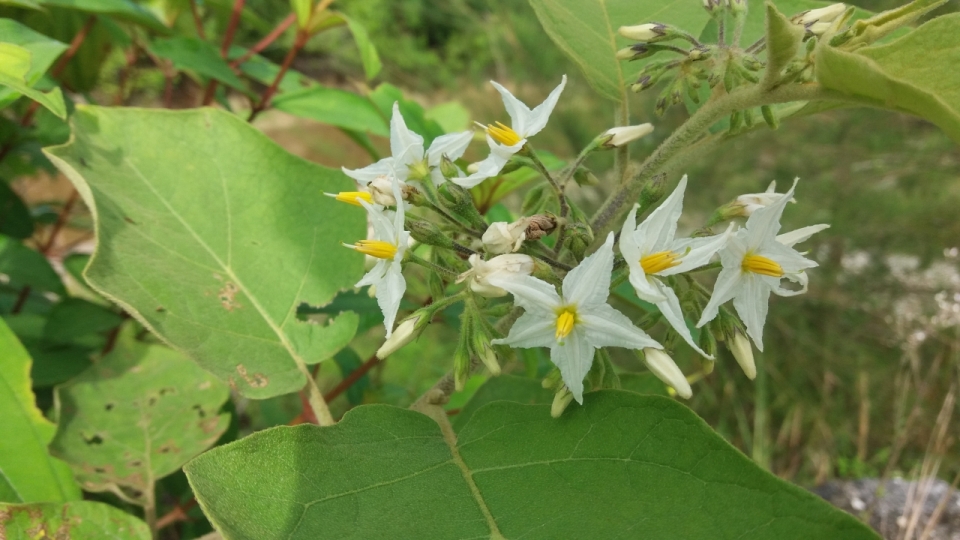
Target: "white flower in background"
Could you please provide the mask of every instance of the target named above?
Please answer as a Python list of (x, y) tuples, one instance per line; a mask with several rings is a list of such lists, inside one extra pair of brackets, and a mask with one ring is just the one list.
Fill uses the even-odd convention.
[(847, 8), (845, 4), (841, 3), (837, 3), (826, 7), (805, 11), (795, 18), (795, 22), (799, 24), (807, 25), (819, 22), (828, 23), (833, 21), (845, 12)]
[(494, 286), (489, 283), (489, 277), (496, 275), (502, 275), (508, 278), (512, 275), (531, 275), (535, 268), (535, 263), (532, 257), (522, 254), (512, 254), (500, 255), (487, 261), (483, 260), (480, 254), (473, 254), (468, 258), (472, 268), (459, 276), (457, 283), (469, 280), (470, 289), (475, 293), (484, 297), (499, 297), (507, 295), (507, 291), (499, 287)]
[(685, 399), (689, 399), (692, 395), (692, 390), (686, 378), (673, 359), (665, 352), (661, 350), (652, 348), (643, 349), (644, 360), (647, 366), (655, 376), (675, 390), (679, 396)]
[(462, 156), (474, 136), (472, 131), (442, 135), (434, 140), (428, 149), (424, 150), (424, 140), (422, 136), (408, 129), (400, 112), (398, 103), (394, 103), (390, 129), (390, 145), (392, 155), (364, 168), (354, 170), (342, 168), (343, 172), (362, 185), (367, 186), (378, 178), (396, 176), (402, 185), (409, 179), (425, 179), (428, 175), (435, 184), (441, 184), (444, 179), (439, 167), (443, 155), (454, 161)]
[(600, 136), (608, 136), (611, 138), (605, 142), (603, 146), (610, 147), (620, 147), (624, 145), (648, 135), (654, 131), (654, 126), (648, 122), (640, 125), (614, 127), (607, 130)]
[[(780, 200), (785, 194), (775, 193), (776, 185), (775, 179), (769, 185), (766, 191), (762, 193), (743, 194), (737, 197), (733, 204), (738, 206), (742, 209), (739, 215), (743, 217), (749, 217), (757, 210), (770, 206)], [(793, 198), (789, 198), (790, 202), (796, 202)]]
[[(807, 278), (804, 269), (816, 267), (817, 263), (803, 257), (799, 252), (777, 240), (776, 235), (780, 228), (780, 219), (787, 202), (791, 200), (797, 182), (793, 187), (776, 202), (753, 213), (748, 220), (745, 227), (732, 236), (720, 253), (723, 268), (718, 277), (711, 297), (697, 326), (701, 327), (717, 316), (719, 306), (731, 299), (738, 314), (746, 326), (747, 332), (759, 350), (763, 351), (762, 334), (768, 308), (768, 301), (770, 292), (782, 296), (791, 296), (805, 292)], [(803, 290), (797, 291), (781, 288), (779, 283), (783, 277), (805, 286)]]
[(585, 259), (564, 277), (561, 294), (557, 294), (553, 285), (531, 276), (494, 274), (487, 278), (490, 284), (504, 289), (513, 294), (516, 305), (526, 311), (514, 324), (506, 338), (493, 340), (492, 344), (504, 344), (520, 348), (549, 347), (551, 360), (560, 370), (564, 382), (577, 401), (582, 404), (583, 380), (589, 371), (597, 348), (612, 346), (634, 349), (659, 349), (663, 347), (636, 326), (624, 315), (607, 304), (613, 264), (613, 233), (609, 233), (603, 246)]
[(678, 220), (681, 216), (684, 192), (688, 176), (684, 176), (672, 194), (637, 227), (636, 222), (637, 204), (630, 212), (623, 225), (619, 242), (620, 250), (628, 265), (630, 282), (641, 299), (655, 304), (667, 321), (686, 342), (701, 355), (713, 359), (696, 344), (685, 321), (678, 297), (672, 288), (661, 280), (666, 277), (690, 271), (706, 264), (725, 244), (730, 236), (730, 228), (723, 234), (702, 238), (675, 239)]
[[(385, 211), (381, 205), (372, 205), (361, 199), (360, 204), (367, 210), (374, 230), (374, 239), (362, 240), (352, 245), (344, 243), (344, 246), (378, 259), (376, 265), (354, 286), (359, 287), (370, 285), (375, 287), (375, 294), (380, 308), (384, 315), (387, 339), (391, 337), (393, 326), (400, 303), (406, 288), (406, 283), (401, 271), (401, 263), (409, 241), (410, 233), (404, 230), (404, 214), (403, 205), (398, 205), (396, 212)], [(395, 198), (400, 199), (400, 182), (394, 178), (393, 189)]]
[(532, 110), (501, 85), (491, 80), (491, 82), (501, 95), (506, 110), (511, 120), (511, 127), (498, 122), (484, 127), (491, 152), (487, 158), (470, 166), (477, 172), (453, 181), (462, 186), (468, 188), (475, 186), (485, 179), (497, 175), (512, 156), (522, 149), (528, 138), (540, 132), (546, 125), (559, 99), (567, 80), (565, 74), (560, 83), (543, 102)]
[(522, 218), (511, 223), (503, 222), (495, 222), (491, 224), (480, 238), (486, 252), (493, 254), (500, 254), (514, 252), (520, 249), (523, 242), (526, 238), (526, 231), (531, 222), (530, 218)]

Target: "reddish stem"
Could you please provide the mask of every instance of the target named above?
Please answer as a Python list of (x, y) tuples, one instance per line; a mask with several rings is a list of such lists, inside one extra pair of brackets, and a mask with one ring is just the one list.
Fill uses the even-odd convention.
[(79, 195), (75, 188), (73, 190), (59, 213), (56, 221), (46, 242), (39, 247), (39, 252), (45, 256), (48, 255), (55, 242), (56, 238), (68, 219), (70, 213), (77, 200)]
[(97, 19), (97, 15), (91, 15), (86, 21), (83, 27), (80, 29), (71, 42), (67, 50), (51, 71), (51, 77), (55, 79), (59, 78), (66, 66), (69, 60), (73, 58), (86, 38), (95, 23)]
[[(221, 48), (221, 57), (227, 59), (230, 47), (234, 38), (240, 19), (245, 2), (245, 0), (235, 0), (230, 18)], [(207, 85), (201, 102), (203, 106), (207, 106), (213, 101), (218, 82), (212, 78)]]
[(284, 33), (296, 20), (295, 14), (291, 14), (282, 21), (267, 35), (258, 42), (240, 57), (230, 63), (231, 67), (236, 67), (245, 62), (266, 48)]
[(264, 92), (258, 104), (254, 106), (248, 119), (248, 122), (252, 122), (258, 114), (268, 107), (273, 96), (276, 92), (279, 85), (292, 63), (298, 53), (306, 43), (309, 38), (309, 34), (301, 29), (298, 32), (293, 45), (286, 56), (277, 75), (272, 83)]
[(21, 311), (30, 295), (31, 290), (31, 286), (24, 286), (20, 291), (18, 295), (17, 299), (12, 309), (11, 314), (17, 314)]
[(324, 396), (325, 401), (330, 402), (353, 386), (357, 381), (365, 375), (373, 368), (382, 362), (378, 357), (374, 355), (357, 368), (351, 372), (334, 388)]
[(174, 523), (181, 521), (185, 521), (189, 519), (187, 512), (198, 504), (195, 496), (185, 503), (178, 505), (157, 520), (156, 525), (156, 530), (158, 531)]
[(191, 11), (197, 31), (198, 35), (202, 40), (206, 41), (206, 36), (199, 13), (197, 5), (195, 0), (190, 0)]
[(122, 105), (125, 99), (126, 87), (133, 67), (139, 55), (137, 44), (135, 43), (125, 52), (126, 61), (124, 66), (119, 73), (118, 90), (114, 100), (114, 105)]

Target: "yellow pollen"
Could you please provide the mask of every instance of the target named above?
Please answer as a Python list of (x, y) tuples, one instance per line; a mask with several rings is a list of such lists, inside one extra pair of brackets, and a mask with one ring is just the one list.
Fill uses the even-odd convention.
[(496, 125), (488, 125), (486, 129), (492, 138), (501, 144), (508, 146), (514, 146), (522, 140), (522, 137), (511, 128), (499, 122), (495, 122)]
[(640, 260), (640, 264), (645, 274), (656, 274), (680, 264), (679, 256), (671, 251), (663, 251), (644, 256)]
[(362, 200), (372, 205), (372, 195), (367, 192), (340, 192), (336, 194), (326, 194), (332, 197), (338, 201), (343, 202), (357, 206), (362, 206), (358, 200)]
[(555, 336), (558, 341), (569, 335), (573, 330), (576, 320), (576, 312), (575, 308), (569, 307), (565, 307), (557, 313), (556, 326), (556, 331)]
[(776, 262), (766, 257), (758, 255), (749, 254), (744, 257), (742, 264), (742, 270), (773, 277), (782, 277), (784, 274), (782, 267)]
[(359, 240), (355, 245), (344, 244), (345, 247), (348, 247), (366, 255), (382, 259), (393, 259), (398, 250), (396, 246), (389, 242), (377, 240)]

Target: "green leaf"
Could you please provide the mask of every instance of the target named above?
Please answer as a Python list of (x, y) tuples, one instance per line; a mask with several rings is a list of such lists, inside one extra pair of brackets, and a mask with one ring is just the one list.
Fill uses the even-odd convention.
[(271, 101), (275, 108), (291, 114), (346, 129), (363, 132), (385, 137), (389, 137), (389, 127), (381, 112), (368, 99), (347, 91), (319, 86), (314, 86), (309, 88), (280, 94)]
[(580, 68), (589, 82), (602, 96), (615, 101), (626, 100), (626, 87), (635, 80), (639, 69), (643, 66), (642, 62), (623, 62), (616, 59), (615, 55), (618, 50), (634, 43), (619, 36), (618, 27), (654, 22), (672, 24), (688, 31), (695, 32), (704, 27), (709, 17), (699, 2), (683, 0), (664, 1), (660, 0), (529, 0), (547, 34)]
[(424, 137), (424, 144), (428, 146), (432, 143), (433, 139), (445, 133), (442, 127), (436, 122), (427, 118), (425, 109), (414, 101), (404, 98), (402, 91), (397, 87), (387, 83), (383, 83), (367, 96), (381, 112), (384, 119), (392, 118), (392, 109), (395, 102), (399, 104), (400, 111), (410, 129)]
[(478, 389), (470, 400), (451, 421), (454, 430), (459, 431), (466, 425), (476, 411), (483, 406), (496, 401), (508, 401), (531, 405), (536, 404), (551, 404), (555, 394), (550, 390), (543, 388), (540, 380), (536, 379), (511, 375), (500, 375), (489, 379)]
[(7, 5), (11, 6), (37, 10), (43, 10), (39, 3), (35, 0), (0, 0), (0, 5)]
[(14, 287), (28, 286), (39, 292), (52, 292), (61, 296), (66, 296), (66, 292), (58, 274), (54, 270), (47, 259), (38, 252), (25, 246), (18, 241), (0, 234), (0, 274), (8, 275), (10, 285)]
[(764, 88), (771, 89), (780, 81), (780, 73), (796, 56), (805, 33), (803, 26), (793, 23), (780, 13), (772, 3), (768, 2), (766, 6), (766, 26), (767, 62), (762, 83)]
[(620, 373), (618, 376), (620, 381), (621, 389), (641, 394), (665, 396), (669, 396), (669, 391), (663, 382), (650, 372), (642, 373)]
[(373, 79), (382, 70), (382, 64), (374, 44), (373, 44), (365, 27), (360, 22), (353, 18), (349, 17), (342, 13), (338, 12), (334, 14), (345, 20), (350, 31), (359, 50), (361, 60), (367, 80)]
[[(238, 66), (244, 75), (265, 85), (269, 85), (273, 83), (280, 71), (280, 66), (259, 55), (254, 55)], [(278, 87), (281, 92), (290, 92), (302, 89), (309, 86), (316, 86), (315, 82), (308, 77), (293, 69), (288, 69)], [(248, 49), (232, 45), (227, 57), (232, 61), (244, 55)]]
[[(106, 339), (100, 336), (88, 336), (84, 343), (66, 343), (50, 341), (44, 338), (44, 332), (48, 322), (48, 316), (33, 313), (21, 313), (17, 315), (4, 317), (7, 325), (17, 336), (33, 360), (30, 374), (33, 388), (46, 388), (66, 381), (80, 373), (90, 366), (93, 352), (102, 348)], [(54, 310), (60, 305), (56, 303)]]
[(455, 437), (418, 412), (381, 405), (361, 406), (347, 413), (338, 425), (326, 428), (303, 426), (266, 430), (208, 452), (184, 466), (202, 508), (224, 536), (234, 539), (285, 538), (380, 538), (389, 530), (389, 538), (614, 538), (809, 539), (813, 538), (878, 539), (867, 526), (807, 491), (767, 473), (721, 438), (690, 410), (672, 400), (618, 391), (588, 393), (584, 406), (571, 406), (560, 420), (549, 417), (550, 406), (495, 402), (478, 409)]
[(90, 335), (107, 332), (122, 323), (124, 319), (118, 314), (107, 308), (91, 302), (77, 298), (68, 298), (54, 306), (46, 323), (43, 333), (46, 340), (57, 343), (70, 343)]
[(218, 412), (229, 396), (228, 387), (187, 358), (168, 348), (158, 345), (145, 345), (129, 339), (89, 369), (56, 390), (59, 427), (49, 449), (53, 454), (69, 463), (86, 491), (106, 491), (118, 486), (142, 494), (152, 490), (154, 481), (179, 469), (181, 465), (214, 444), (230, 423), (229, 415)]
[(365, 213), (322, 194), (352, 189), (355, 184), (340, 172), (307, 162), (284, 151), (260, 132), (227, 112), (210, 109), (177, 112), (80, 106), (72, 118), (74, 139), (66, 145), (47, 149), (46, 154), (74, 183), (94, 215), (98, 247), (85, 272), (86, 281), (98, 292), (117, 303), (162, 338), (249, 397), (261, 399), (300, 390), (305, 384), (306, 365), (329, 359), (353, 338), (359, 318), (350, 312), (337, 315), (322, 325), (297, 321), (296, 308), (303, 302), (321, 306), (363, 276), (362, 256), (344, 248), (339, 243), (366, 237)]
[(0, 43), (0, 86), (5, 86), (12, 92), (24, 95), (44, 106), (60, 118), (66, 118), (66, 107), (60, 89), (56, 88), (46, 93), (32, 88), (25, 79), (31, 70), (32, 63), (30, 51), (23, 47), (9, 43)]
[(437, 105), (426, 110), (424, 115), (427, 120), (431, 120), (437, 123), (447, 133), (451, 133), (461, 131), (465, 131), (471, 128), (471, 112), (459, 101), (449, 101)]
[(89, 501), (77, 501), (63, 504), (57, 503), (50, 503), (19, 505), (0, 504), (0, 536), (6, 540), (28, 540), (68, 538), (72, 540), (150, 540), (151, 536), (149, 529), (145, 523), (133, 516), (119, 509), (104, 503)]
[(17, 193), (13, 191), (7, 182), (0, 178), (0, 234), (17, 239), (25, 239), (31, 237), (34, 231), (34, 224), (29, 210)]
[(854, 53), (827, 46), (820, 46), (817, 51), (817, 78), (824, 87), (870, 103), (875, 106), (913, 114), (929, 120), (941, 128), (954, 140), (960, 142), (960, 71), (954, 68), (960, 64), (960, 14), (950, 14), (933, 19), (901, 38), (887, 44), (863, 48)]
[(290, 0), (291, 8), (296, 15), (299, 28), (305, 28), (309, 22), (312, 10), (312, 0)]
[(4, 321), (0, 320), (0, 376), (0, 416), (3, 420), (3, 435), (0, 439), (0, 501), (11, 502), (67, 501), (81, 498), (80, 490), (67, 465), (51, 457), (47, 451), (47, 444), (53, 439), (56, 426), (45, 418), (34, 402), (30, 377), (31, 360), (26, 351)]
[[(0, 38), (4, 42), (20, 46), (29, 51), (31, 58), (28, 71), (23, 75), (25, 85), (33, 87), (61, 53), (66, 50), (67, 45), (31, 29), (11, 19), (0, 19)], [(0, 88), (0, 108), (6, 107), (21, 95), (8, 88)]]
[(198, 38), (182, 36), (156, 40), (150, 43), (148, 47), (153, 54), (172, 61), (176, 69), (193, 71), (200, 75), (217, 80), (231, 87), (244, 92), (249, 92), (242, 80), (237, 76), (215, 46)]
[(130, 0), (39, 0), (43, 6), (64, 8), (94, 14), (107, 15), (139, 25), (163, 35), (167, 35), (171, 33), (170, 29), (159, 20), (147, 9)]

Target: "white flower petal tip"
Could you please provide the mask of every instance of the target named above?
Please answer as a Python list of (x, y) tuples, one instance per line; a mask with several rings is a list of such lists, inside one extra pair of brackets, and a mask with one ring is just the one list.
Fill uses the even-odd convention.
[(754, 380), (757, 374), (755, 360), (750, 342), (741, 332), (737, 331), (730, 341), (729, 346), (731, 352), (745, 374), (750, 380)]
[(417, 331), (417, 325), (419, 321), (419, 317), (404, 320), (392, 333), (392, 334), (376, 352), (377, 358), (384, 359), (415, 339), (419, 333)]
[(609, 148), (619, 147), (651, 134), (654, 130), (654, 126), (648, 122), (640, 125), (616, 127), (611, 128), (604, 132), (600, 137), (609, 138), (602, 144)]
[(654, 348), (645, 348), (643, 352), (645, 363), (654, 375), (676, 391), (677, 395), (684, 399), (689, 399), (692, 395), (692, 389), (686, 378), (673, 359), (666, 353), (660, 349)]
[(847, 10), (847, 6), (842, 3), (836, 3), (825, 7), (806, 11), (795, 18), (796, 23), (804, 25), (808, 25), (819, 22), (828, 23), (833, 21)]

